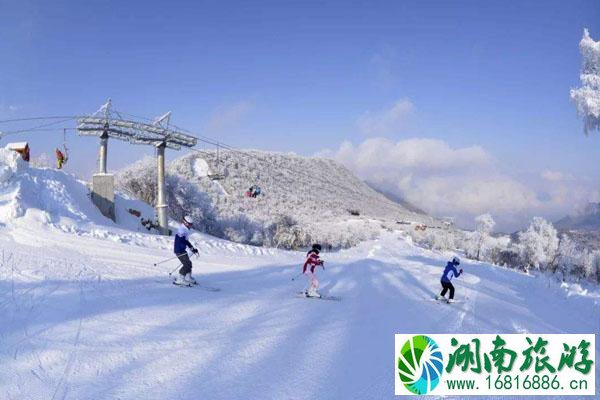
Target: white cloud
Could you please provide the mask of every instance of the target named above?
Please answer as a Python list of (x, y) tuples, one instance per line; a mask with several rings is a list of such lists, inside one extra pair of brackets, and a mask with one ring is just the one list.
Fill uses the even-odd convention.
[(563, 173), (559, 171), (547, 170), (543, 170), (540, 175), (543, 179), (548, 181), (551, 182), (560, 182), (569, 180), (573, 179), (573, 175)]
[(475, 215), (490, 212), (494, 214), (517, 213), (524, 211), (528, 208), (537, 205), (538, 201), (535, 193), (524, 185), (502, 174), (488, 175), (466, 173), (461, 175), (454, 175), (442, 177), (436, 176), (421, 177), (414, 179), (411, 185), (404, 188), (407, 200), (419, 204), (424, 208), (441, 215)]
[(212, 114), (206, 127), (206, 131), (210, 133), (220, 132), (237, 128), (246, 116), (251, 112), (254, 107), (253, 101), (240, 101), (235, 103), (218, 107)]
[(360, 131), (367, 136), (384, 135), (404, 132), (410, 124), (414, 113), (414, 105), (409, 99), (401, 99), (394, 104), (389, 108), (378, 111), (371, 111), (367, 112), (358, 119), (357, 124)]
[(384, 138), (370, 138), (355, 147), (351, 142), (343, 142), (337, 154), (339, 158), (352, 157), (359, 167), (366, 168), (387, 170), (391, 167), (396, 168), (443, 173), (445, 171), (478, 167), (489, 165), (492, 161), (489, 155), (479, 146), (474, 146), (457, 149), (453, 149), (444, 141), (435, 139), (417, 138), (408, 139), (397, 142)]
[(461, 225), (471, 227), (475, 216), (489, 212), (497, 219), (499, 230), (515, 230), (527, 224), (532, 215), (541, 215), (553, 220), (571, 211), (577, 200), (589, 199), (590, 193), (567, 175), (558, 171), (543, 171), (532, 181), (511, 177), (505, 170), (486, 150), (479, 146), (456, 148), (441, 140), (421, 138), (414, 138), (396, 142), (383, 138), (370, 138), (357, 145), (347, 142), (342, 143), (338, 150), (323, 153), (345, 165), (360, 177), (380, 188), (400, 196), (422, 209), (437, 216), (455, 216)]

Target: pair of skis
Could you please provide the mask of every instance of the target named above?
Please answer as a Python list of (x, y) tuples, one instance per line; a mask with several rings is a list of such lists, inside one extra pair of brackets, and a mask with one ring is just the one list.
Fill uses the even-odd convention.
[(322, 295), (316, 296), (309, 296), (304, 292), (298, 292), (297, 296), (298, 298), (302, 298), (318, 300), (340, 301), (341, 301), (341, 297), (335, 296)]
[(176, 283), (175, 279), (171, 282), (176, 286), (184, 288), (191, 288), (196, 287), (196, 288), (212, 292), (218, 292), (222, 289), (216, 287), (208, 286), (205, 285), (197, 282), (190, 285), (185, 285)]
[(454, 300), (451, 302), (444, 298), (428, 298), (424, 300), (426, 300), (438, 303), (451, 304), (457, 303), (461, 303), (465, 300), (457, 299), (459, 300)]
[[(208, 286), (201, 284), (200, 284), (195, 281), (190, 285), (188, 284), (180, 284), (176, 282), (176, 279), (173, 274), (183, 265), (179, 264), (175, 269), (170, 272), (169, 271), (169, 276), (171, 279), (173, 284), (180, 287), (196, 287), (200, 289), (212, 292), (217, 292), (221, 290), (220, 288)], [(170, 258), (154, 264), (155, 266), (161, 263), (172, 260), (173, 259), (178, 257), (179, 255), (175, 256), (177, 257)]]
[[(296, 297), (300, 298), (304, 298), (318, 300), (320, 300), (341, 301), (341, 297), (335, 296), (322, 295), (314, 296), (309, 296), (306, 292), (302, 291), (303, 292), (298, 292)], [(299, 273), (290, 279), (294, 281), (303, 275), (303, 272)], [(321, 266), (324, 268), (322, 263)]]

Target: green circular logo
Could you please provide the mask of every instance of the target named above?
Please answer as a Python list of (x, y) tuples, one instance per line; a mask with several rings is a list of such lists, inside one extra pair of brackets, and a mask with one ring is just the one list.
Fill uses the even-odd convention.
[(400, 380), (409, 391), (415, 394), (425, 394), (431, 391), (439, 384), (441, 376), (443, 372), (443, 356), (436, 342), (427, 336), (421, 335), (417, 335), (408, 340), (402, 347), (398, 360), (398, 371)]

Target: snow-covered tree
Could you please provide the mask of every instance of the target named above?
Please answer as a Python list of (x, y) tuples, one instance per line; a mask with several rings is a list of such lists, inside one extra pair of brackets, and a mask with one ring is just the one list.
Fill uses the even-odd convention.
[(117, 173), (116, 178), (116, 184), (117, 188), (149, 204), (154, 205), (157, 187), (157, 177), (155, 164), (153, 159), (149, 157), (145, 157)]
[[(215, 217), (211, 201), (205, 193), (199, 191), (198, 188), (179, 176), (167, 173), (165, 180), (169, 216), (176, 220), (181, 220), (184, 215), (192, 215), (197, 222), (196, 228), (212, 234), (220, 233), (221, 227), (215, 223)], [(155, 205), (157, 188), (157, 172), (154, 159), (147, 157), (118, 172), (116, 179), (117, 188), (151, 205)], [(230, 228), (235, 229), (235, 225), (242, 225), (236, 222), (230, 224)]]
[(576, 89), (572, 89), (570, 93), (571, 98), (576, 105), (578, 113), (584, 120), (584, 130), (586, 134), (594, 130), (600, 130), (600, 41), (595, 41), (591, 38), (586, 28), (579, 45), (582, 56), (582, 68), (580, 76), (581, 87)]
[(438, 229), (428, 229), (419, 243), (425, 246), (434, 250), (442, 251), (447, 250), (454, 249), (455, 245), (454, 235), (450, 230)]
[(592, 253), (592, 265), (593, 267), (591, 273), (592, 278), (595, 278), (596, 282), (600, 284), (600, 250), (597, 250)]
[(519, 243), (520, 255), (526, 267), (531, 266), (541, 269), (545, 269), (556, 257), (559, 242), (556, 230), (551, 223), (540, 217), (534, 217), (530, 225), (526, 231), (519, 233)]
[(586, 252), (585, 256), (583, 258), (581, 265), (580, 278), (588, 278), (591, 276), (593, 267), (593, 253), (591, 252)]
[(293, 218), (289, 216), (280, 216), (275, 224), (275, 231), (273, 236), (273, 240), (275, 244), (275, 247), (280, 247), (294, 249), (308, 246), (310, 242), (310, 238), (306, 232), (301, 229)]
[(581, 252), (577, 248), (576, 243), (564, 234), (560, 236), (558, 248), (553, 266), (553, 272), (559, 272), (563, 274), (563, 279), (568, 275), (570, 275), (581, 257)]
[(495, 222), (490, 214), (486, 213), (479, 216), (475, 218), (476, 226), (475, 232), (473, 236), (473, 243), (474, 249), (473, 254), (477, 260), (480, 260), (482, 256), (486, 255), (490, 249), (491, 245), (490, 240), (490, 235), (495, 225)]
[(585, 256), (582, 261), (581, 265), (580, 274), (580, 278), (595, 280), (597, 280), (599, 276), (600, 264), (600, 251), (596, 250), (594, 251), (586, 252)]

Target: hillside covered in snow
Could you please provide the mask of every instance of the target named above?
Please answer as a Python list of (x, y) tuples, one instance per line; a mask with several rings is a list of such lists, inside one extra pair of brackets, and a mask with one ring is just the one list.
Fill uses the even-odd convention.
[[(299, 248), (316, 241), (337, 248), (347, 248), (365, 240), (376, 238), (385, 230), (395, 229), (399, 223), (426, 224), (439, 227), (439, 222), (423, 214), (415, 212), (375, 191), (345, 168), (334, 161), (320, 158), (310, 158), (287, 154), (258, 151), (194, 152), (171, 162), (168, 166), (171, 216), (178, 220), (184, 212), (195, 215), (201, 222), (198, 227), (208, 233), (237, 242), (275, 247)], [(155, 169), (153, 160), (145, 159), (120, 172), (118, 182), (121, 189), (151, 204), (154, 202)], [(253, 185), (260, 186), (261, 194), (254, 198), (245, 196), (245, 192)]]

